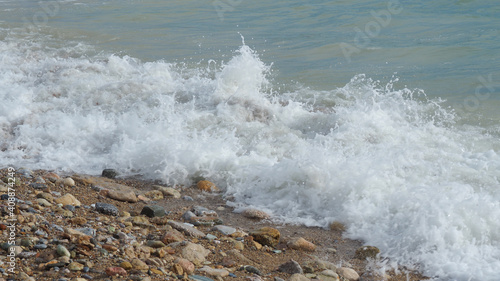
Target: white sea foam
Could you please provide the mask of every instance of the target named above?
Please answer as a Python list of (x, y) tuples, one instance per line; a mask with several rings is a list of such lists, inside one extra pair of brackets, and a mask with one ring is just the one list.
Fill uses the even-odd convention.
[(0, 44), (0, 103), (1, 164), (99, 174), (103, 168), (116, 168), (125, 174), (140, 174), (147, 178), (161, 179), (170, 184), (190, 184), (201, 177), (210, 179), (232, 196), (235, 207), (255, 206), (271, 212), (276, 219), (309, 225), (325, 226), (334, 221), (342, 221), (348, 226), (347, 237), (361, 239), (380, 248), (385, 255), (402, 264), (418, 266), (423, 272), (440, 280), (496, 280), (500, 271), (500, 182), (499, 141), (478, 128), (454, 125), (454, 115), (441, 108), (438, 101), (428, 99), (419, 90), (393, 89), (393, 81), (383, 86), (362, 75), (355, 76), (345, 87), (321, 92), (303, 88), (288, 92), (275, 91), (269, 77), (270, 68), (247, 46), (242, 46), (227, 63), (214, 62), (192, 67), (160, 61), (145, 63), (133, 58), (110, 55), (86, 56), (87, 47), (80, 44), (50, 49), (46, 44), (7, 36)]

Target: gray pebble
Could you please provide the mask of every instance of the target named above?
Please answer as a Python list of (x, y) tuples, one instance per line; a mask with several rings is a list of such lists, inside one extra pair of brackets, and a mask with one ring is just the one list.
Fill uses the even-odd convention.
[(99, 202), (95, 204), (96, 211), (108, 215), (118, 216), (119, 215), (119, 211), (117, 207), (114, 205), (106, 203)]

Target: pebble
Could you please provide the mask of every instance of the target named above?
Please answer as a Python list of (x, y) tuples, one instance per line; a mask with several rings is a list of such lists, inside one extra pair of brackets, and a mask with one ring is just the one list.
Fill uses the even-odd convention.
[(117, 175), (118, 177), (118, 172), (114, 169), (104, 169), (102, 172), (102, 177), (104, 177), (112, 179), (116, 178)]
[(66, 247), (62, 245), (58, 245), (56, 249), (58, 255), (61, 256), (66, 256), (70, 257), (71, 255), (69, 251)]
[(105, 273), (109, 276), (127, 276), (127, 274), (126, 270), (121, 267), (109, 267), (105, 269)]
[(135, 203), (139, 201), (135, 193), (132, 191), (127, 192), (114, 190), (109, 190), (107, 193), (107, 197), (108, 197), (115, 200), (124, 202)]
[(280, 238), (280, 233), (277, 229), (269, 227), (263, 227), (255, 231), (250, 232), (250, 234), (254, 239), (256, 241), (263, 245), (271, 246), (272, 247), (276, 247), (279, 242)]
[(288, 248), (289, 247), (292, 249), (308, 251), (313, 251), (317, 248), (315, 247), (317, 246), (301, 237), (291, 240), (288, 244)]
[(214, 226), (213, 230), (217, 231), (223, 234), (228, 236), (236, 232), (236, 229), (232, 227), (223, 225), (216, 225), (218, 226)]
[(261, 220), (264, 219), (269, 219), (270, 217), (270, 215), (263, 211), (257, 209), (249, 208), (250, 209), (245, 209), (242, 213), (242, 215), (248, 218)]
[(350, 268), (342, 267), (337, 269), (336, 273), (341, 276), (345, 279), (351, 281), (355, 281), (359, 280), (359, 274), (354, 270)]
[(55, 199), (54, 200), (55, 203), (65, 205), (69, 205), (80, 206), (81, 204), (79, 200), (75, 198), (72, 194), (68, 193), (63, 196)]
[(119, 211), (117, 207), (114, 205), (106, 203), (99, 202), (95, 204), (95, 207), (96, 211), (107, 215), (117, 216), (119, 215)]
[(380, 251), (377, 247), (371, 246), (365, 246), (358, 248), (355, 253), (355, 257), (359, 259), (364, 260), (368, 258), (372, 259), (376, 259), (378, 254), (380, 253)]
[(181, 250), (181, 253), (182, 257), (190, 261), (195, 264), (199, 264), (203, 263), (206, 259), (206, 257), (210, 252), (211, 251), (207, 249), (202, 246), (203, 245), (193, 243), (191, 242), (187, 242), (186, 246)]
[(182, 232), (187, 235), (197, 238), (202, 238), (206, 235), (203, 232), (189, 225), (174, 221), (170, 221), (167, 223), (175, 229)]
[(141, 215), (145, 215), (149, 217), (162, 217), (166, 215), (165, 209), (161, 206), (157, 205), (146, 205), (148, 206), (144, 206), (141, 212)]
[(299, 274), (303, 274), (303, 270), (299, 263), (293, 260), (291, 260), (287, 262), (282, 264), (278, 267), (278, 271), (283, 272), (289, 274), (294, 274), (298, 273)]
[(219, 191), (215, 184), (207, 180), (202, 180), (197, 183), (197, 188), (203, 191), (210, 192), (215, 192)]
[(229, 275), (229, 271), (228, 271), (225, 269), (218, 269), (212, 268), (208, 266), (205, 266), (197, 270), (204, 272), (208, 275), (219, 278), (227, 277)]

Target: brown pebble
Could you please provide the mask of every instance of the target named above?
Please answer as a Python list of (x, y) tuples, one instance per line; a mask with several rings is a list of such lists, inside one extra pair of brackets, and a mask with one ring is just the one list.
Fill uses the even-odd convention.
[(127, 276), (127, 273), (125, 269), (121, 267), (109, 267), (105, 269), (105, 273), (109, 276)]
[(215, 184), (207, 180), (202, 180), (197, 183), (197, 188), (203, 191), (211, 192), (215, 192), (219, 191)]

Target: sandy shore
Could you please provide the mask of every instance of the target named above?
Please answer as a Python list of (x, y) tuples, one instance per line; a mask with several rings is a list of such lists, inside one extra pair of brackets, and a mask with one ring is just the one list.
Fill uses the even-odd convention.
[[(43, 170), (27, 171), (16, 168), (15, 185), (11, 186), (16, 198), (23, 201), (16, 202), (13, 216), (18, 219), (15, 231), (8, 227), (7, 219), (12, 218), (7, 197), (0, 201), (2, 212), (1, 240), (6, 242), (8, 237), (15, 235), (18, 249), (14, 268), (8, 266), (8, 249), (2, 248), (2, 267), (4, 279), (15, 277), (19, 280), (110, 280), (172, 280), (182, 278), (189, 280), (190, 276), (206, 276), (212, 279), (239, 280), (294, 280), (291, 273), (276, 270), (284, 263), (294, 259), (302, 268), (304, 278), (311, 280), (328, 280), (319, 273), (327, 268), (315, 268), (310, 264), (314, 261), (321, 261), (333, 264), (338, 268), (352, 268), (364, 280), (425, 280), (423, 276), (400, 268), (399, 274), (389, 270), (384, 276), (369, 279), (367, 273), (377, 271), (369, 268), (367, 260), (360, 259), (355, 252), (364, 245), (362, 241), (355, 241), (343, 238), (341, 228), (333, 229), (314, 228), (297, 225), (276, 224), (270, 219), (254, 219), (233, 212), (232, 208), (227, 206), (221, 193), (202, 191), (195, 186), (174, 188), (180, 195), (165, 196), (161, 199), (151, 198), (160, 183), (135, 179), (113, 179), (80, 175), (60, 175)], [(190, 242), (201, 246), (209, 251), (202, 263), (193, 262), (196, 270), (179, 272), (177, 264), (183, 253), (177, 244), (167, 244), (160, 248), (149, 247), (146, 256), (139, 254), (139, 248), (151, 241), (161, 241), (172, 228), (166, 221), (185, 222), (183, 215), (197, 205), (216, 212), (216, 223), (235, 228), (241, 235), (225, 235), (215, 230), (209, 220), (203, 225), (195, 226), (200, 232), (213, 235), (216, 239), (208, 239), (184, 234), (182, 243)], [(272, 246), (261, 245), (249, 234), (264, 227), (272, 227), (280, 232), (279, 244)], [(141, 259), (149, 268), (128, 268), (126, 276), (113, 277), (106, 273), (108, 268), (117, 267), (132, 259)], [(83, 246), (75, 240), (76, 234), (68, 233), (69, 229), (90, 228), (96, 231), (92, 245)], [(123, 241), (117, 240), (118, 232), (127, 233), (136, 238), (134, 257), (126, 254)], [(164, 218), (148, 218), (140, 214), (144, 207), (152, 205), (162, 206), (167, 213)], [(108, 190), (117, 190), (124, 194), (131, 191), (140, 197), (133, 203), (109, 198)], [(118, 208), (120, 214), (116, 216), (96, 212), (92, 206), (98, 202), (112, 204)], [(67, 194), (73, 195), (81, 205), (76, 208), (61, 208), (56, 199)], [(300, 237), (316, 245), (314, 250), (290, 248), (290, 242)], [(199, 270), (206, 267), (228, 271), (230, 276), (219, 277)], [(59, 243), (72, 252), (68, 260), (53, 252)], [(7, 183), (12, 176), (7, 169), (1, 169), (0, 173), (2, 180)], [(241, 269), (245, 266), (251, 266), (259, 270), (260, 276)], [(42, 193), (54, 200), (44, 207)], [(142, 217), (146, 225), (135, 224), (134, 217)], [(1, 194), (8, 194), (7, 185), (3, 185)], [(69, 270), (70, 264), (82, 265), (84, 269), (72, 266)], [(64, 181), (68, 176), (74, 183)], [(235, 250), (242, 255), (233, 256)], [(44, 242), (46, 246), (35, 246)], [(58, 262), (58, 266), (50, 265)]]

